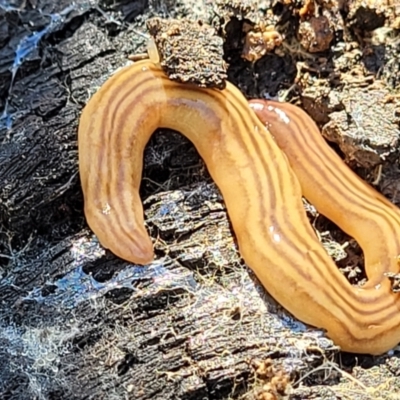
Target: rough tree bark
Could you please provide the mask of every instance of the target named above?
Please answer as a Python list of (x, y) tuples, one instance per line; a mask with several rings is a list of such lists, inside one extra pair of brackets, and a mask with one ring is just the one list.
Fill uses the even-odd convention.
[[(400, 398), (399, 382), (400, 364), (398, 357), (357, 357), (343, 354), (320, 332), (295, 321), (269, 299), (240, 259), (221, 197), (192, 145), (175, 132), (157, 132), (147, 147), (142, 192), (148, 229), (155, 242), (157, 261), (149, 267), (132, 266), (102, 249), (85, 223), (78, 170), (76, 133), (81, 109), (90, 97), (112, 72), (127, 63), (127, 56), (144, 50), (144, 40), (136, 31), (144, 31), (146, 19), (153, 16), (204, 18), (205, 2), (132, 1), (106, 2), (29, 0), (17, 2), (0, 2), (0, 109), (4, 111), (0, 121), (0, 398), (5, 399), (180, 399), (277, 398), (372, 399), (368, 387), (382, 385), (382, 398)], [(248, 95), (261, 95), (254, 84), (253, 71), (233, 48), (229, 76)], [(269, 87), (275, 90), (284, 79), (294, 80), (295, 68), (288, 57), (268, 56), (269, 67), (258, 82), (265, 89), (264, 81), (273, 68), (283, 71), (283, 77), (274, 78)], [(370, 366), (380, 370), (379, 376), (367, 372)], [(342, 368), (354, 376), (349, 381)]]

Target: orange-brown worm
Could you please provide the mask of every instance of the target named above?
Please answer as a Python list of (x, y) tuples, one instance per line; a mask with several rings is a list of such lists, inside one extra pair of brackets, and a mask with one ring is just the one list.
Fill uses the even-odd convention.
[[(363, 287), (352, 287), (322, 247), (308, 221), (301, 201), (302, 191), (306, 194), (285, 156), (238, 89), (228, 82), (225, 90), (205, 89), (170, 81), (159, 68), (147, 59), (124, 68), (111, 77), (90, 100), (82, 114), (79, 127), (79, 167), (85, 203), (85, 214), (89, 225), (104, 246), (120, 257), (134, 263), (147, 264), (153, 259), (152, 243), (144, 227), (143, 210), (139, 195), (144, 148), (153, 132), (160, 127), (177, 130), (193, 142), (224, 198), (228, 212), (243, 258), (272, 296), (299, 319), (314, 326), (326, 329), (329, 336), (346, 351), (379, 354), (395, 346), (400, 340), (399, 296), (391, 292), (389, 280), (383, 276), (383, 272), (397, 272), (399, 218), (397, 209), (381, 196), (362, 202), (363, 193), (358, 194), (359, 186), (351, 188), (359, 208), (366, 207), (367, 211), (355, 214), (364, 220), (372, 218), (368, 228), (373, 232), (364, 232), (365, 239), (357, 237), (366, 254), (366, 269), (370, 281)], [(391, 243), (383, 247), (387, 251), (380, 260), (364, 246), (377, 246), (384, 239)], [(308, 121), (304, 115), (292, 125), (289, 121), (285, 128), (288, 134), (298, 129), (298, 122)], [(334, 177), (326, 182), (326, 188), (338, 177), (334, 170)], [(331, 197), (335, 196), (336, 185), (331, 184)], [(319, 162), (315, 155), (313, 167), (319, 169)], [(327, 145), (318, 158), (329, 152)], [(333, 209), (331, 219), (340, 212)], [(381, 219), (385, 221), (385, 227), (380, 230)], [(377, 231), (383, 236), (372, 238)], [(383, 206), (374, 207), (379, 201)], [(347, 231), (348, 224), (341, 227)]]
[[(392, 291), (385, 273), (399, 273), (400, 239), (400, 210), (352, 171), (326, 143), (314, 121), (300, 108), (288, 103), (281, 103), (269, 100), (251, 100), (249, 104), (274, 138), (277, 144), (286, 155), (292, 168), (299, 180), (303, 196), (313, 204), (319, 212), (333, 221), (344, 231), (357, 240), (364, 253), (365, 269), (368, 280), (362, 287), (352, 287), (348, 282), (342, 289), (354, 311), (352, 317), (359, 327), (359, 337), (367, 336), (368, 332), (386, 331), (388, 348), (400, 341), (400, 296)], [(366, 343), (364, 352), (377, 353), (378, 351), (369, 350)], [(382, 349), (386, 346), (384, 341), (380, 338)], [(376, 339), (377, 344), (379, 340), (379, 333)]]

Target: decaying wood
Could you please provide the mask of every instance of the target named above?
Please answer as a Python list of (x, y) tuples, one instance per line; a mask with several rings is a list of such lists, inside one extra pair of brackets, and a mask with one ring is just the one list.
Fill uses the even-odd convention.
[[(375, 358), (344, 355), (318, 330), (308, 328), (291, 318), (265, 294), (239, 257), (222, 199), (192, 145), (175, 132), (157, 132), (146, 150), (144, 179), (141, 190), (144, 201), (147, 227), (154, 241), (158, 261), (147, 267), (132, 266), (103, 250), (85, 224), (78, 172), (76, 135), (80, 111), (89, 98), (114, 70), (126, 64), (128, 54), (144, 52), (144, 39), (136, 31), (145, 32), (145, 21), (151, 17), (185, 17), (221, 23), (216, 6), (195, 1), (141, 1), (100, 4), (78, 1), (66, 12), (72, 1), (67, 0), (56, 4), (43, 0), (0, 5), (0, 110), (4, 110), (0, 131), (0, 397), (4, 399), (234, 399), (379, 398), (395, 399), (400, 393), (399, 381), (400, 365), (396, 356)], [(245, 63), (240, 52), (245, 33), (241, 26), (245, 17), (231, 14), (232, 21), (219, 24), (230, 64), (229, 77), (249, 97), (261, 96), (266, 92), (273, 93), (294, 83), (301, 89), (308, 79), (295, 62), (293, 43), (263, 58), (256, 64)], [(23, 38), (32, 38), (44, 29), (45, 33), (24, 57), (13, 75), (16, 53)], [(317, 61), (314, 56), (306, 62), (306, 73), (312, 73)], [(244, 2), (238, 9), (249, 12), (258, 2)], [(396, 171), (389, 168), (386, 177), (395, 182)], [(366, 368), (375, 364), (379, 374)], [(282, 2), (291, 11), (290, 1)], [(305, 102), (307, 92), (299, 96)]]

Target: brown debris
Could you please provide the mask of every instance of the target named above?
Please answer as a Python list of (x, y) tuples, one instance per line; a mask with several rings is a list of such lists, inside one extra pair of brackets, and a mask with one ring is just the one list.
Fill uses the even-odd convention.
[(384, 89), (374, 89), (362, 90), (359, 88), (352, 88), (345, 91), (341, 100), (344, 109), (330, 114), (330, 122), (323, 127), (322, 134), (330, 141), (336, 142), (346, 156), (347, 160), (354, 160), (363, 167), (370, 168), (390, 159), (396, 158), (398, 151), (397, 149), (399, 141), (400, 132), (398, 126), (398, 119), (395, 115), (396, 104), (391, 103), (385, 103), (385, 99), (389, 92)]
[(185, 83), (192, 83), (202, 87), (214, 87), (222, 89), (225, 85), (227, 66), (223, 59), (222, 39), (215, 34), (214, 28), (202, 22), (194, 22), (183, 19), (181, 20), (165, 20), (158, 18), (152, 18), (147, 21), (147, 27), (154, 41), (160, 56), (160, 64), (170, 79)]
[[(272, 52), (277, 47), (281, 45), (283, 38), (277, 27), (279, 20), (279, 16), (275, 15), (273, 11), (274, 4), (277, 4), (277, 0), (268, 0), (261, 2), (258, 0), (234, 1), (226, 0), (218, 0), (213, 3), (214, 13), (220, 17), (214, 25), (221, 29), (221, 33), (225, 39), (225, 44), (230, 42), (230, 33), (234, 36), (233, 42), (236, 42), (236, 48), (243, 44), (241, 57), (246, 60), (254, 63), (267, 54)], [(242, 33), (241, 36), (238, 32)]]
[(297, 38), (304, 49), (311, 53), (321, 52), (329, 49), (330, 45), (334, 38), (335, 30), (336, 25), (340, 30), (341, 24), (336, 22), (340, 21), (339, 6), (334, 0), (323, 8), (321, 6), (316, 0), (304, 0), (304, 3), (298, 12), (300, 19), (299, 26), (297, 32)]
[(334, 32), (333, 28), (330, 23), (328, 18), (324, 16), (320, 16), (316, 17), (312, 17), (308, 20), (301, 22), (298, 31), (298, 39), (304, 48), (311, 53), (320, 52), (324, 51), (329, 49), (331, 43), (334, 37)]
[(305, 18), (309, 16), (314, 16), (315, 14), (315, 1), (313, 0), (305, 0), (304, 4), (300, 10), (299, 9), (299, 14), (301, 18)]
[(257, 0), (217, 0), (214, 4), (216, 10), (218, 14), (222, 16), (224, 19), (228, 20), (233, 17), (240, 19), (244, 19), (253, 20), (254, 14), (257, 10), (258, 2)]
[(280, 46), (283, 39), (280, 33), (276, 30), (275, 26), (271, 25), (267, 26), (263, 23), (251, 27), (248, 23), (244, 25), (244, 30), (246, 33), (244, 46), (242, 52), (242, 57), (248, 61), (255, 62), (269, 52), (275, 49), (275, 47)]
[(291, 390), (290, 379), (289, 375), (281, 369), (275, 367), (273, 360), (268, 358), (262, 361), (254, 361), (252, 365), (255, 370), (256, 378), (258, 381), (256, 386), (254, 389), (255, 394), (254, 398), (257, 400), (280, 400), (286, 398)]
[(387, 15), (388, 8), (390, 1), (386, 0), (355, 0), (348, 3), (349, 10), (347, 18), (353, 25), (359, 29), (367, 31), (371, 31), (378, 28), (383, 26), (385, 22)]

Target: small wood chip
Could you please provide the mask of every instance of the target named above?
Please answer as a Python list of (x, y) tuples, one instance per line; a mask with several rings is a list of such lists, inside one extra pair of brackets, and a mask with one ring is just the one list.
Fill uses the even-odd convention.
[(170, 79), (185, 83), (192, 83), (202, 87), (215, 87), (220, 89), (224, 88), (227, 75), (227, 65), (223, 59), (223, 39), (217, 36), (214, 29), (208, 25), (200, 21), (196, 22), (185, 20), (165, 20), (158, 18), (153, 18), (147, 21), (147, 27), (154, 40), (160, 56), (160, 64)]

